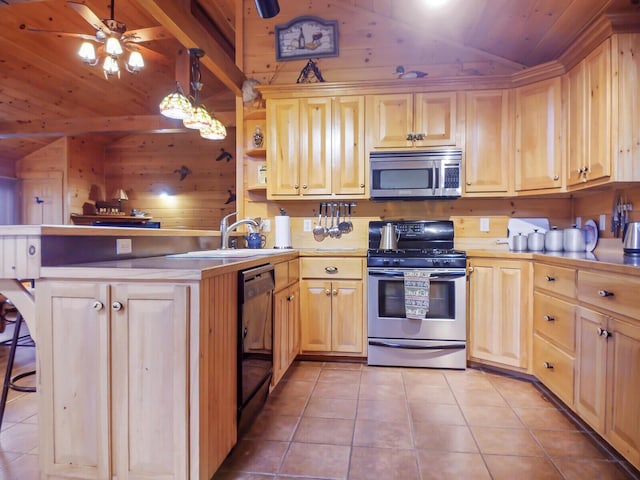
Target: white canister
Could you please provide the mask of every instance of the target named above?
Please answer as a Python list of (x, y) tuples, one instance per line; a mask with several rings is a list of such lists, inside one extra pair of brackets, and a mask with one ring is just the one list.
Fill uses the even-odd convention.
[(563, 251), (563, 230), (558, 230), (555, 226), (545, 233), (545, 251)]
[(565, 251), (572, 252), (581, 252), (586, 250), (586, 244), (584, 231), (574, 225), (572, 228), (564, 229), (563, 232), (563, 247)]
[(544, 251), (544, 243), (545, 237), (544, 233), (540, 232), (535, 228), (534, 231), (528, 234), (527, 239), (527, 247), (529, 251)]

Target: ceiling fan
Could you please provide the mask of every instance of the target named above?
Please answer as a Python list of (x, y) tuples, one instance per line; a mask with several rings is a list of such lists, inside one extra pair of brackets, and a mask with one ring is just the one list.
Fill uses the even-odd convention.
[[(155, 40), (170, 39), (169, 35), (165, 28), (161, 26), (150, 27), (133, 30), (127, 30), (126, 25), (114, 18), (115, 0), (110, 1), (110, 19), (101, 19), (84, 3), (68, 0), (67, 4), (95, 29), (95, 35), (28, 28), (28, 31), (40, 33), (50, 33), (62, 36), (80, 38), (85, 40), (78, 53), (84, 63), (94, 66), (100, 62), (100, 53), (104, 58), (102, 66), (106, 78), (116, 75), (120, 77), (119, 57), (127, 50), (131, 53), (125, 65), (126, 70), (131, 73), (138, 73), (144, 66), (143, 53), (149, 58), (159, 61), (168, 61), (165, 57), (161, 54), (139, 44), (139, 43)], [(97, 44), (97, 53), (93, 43)]]

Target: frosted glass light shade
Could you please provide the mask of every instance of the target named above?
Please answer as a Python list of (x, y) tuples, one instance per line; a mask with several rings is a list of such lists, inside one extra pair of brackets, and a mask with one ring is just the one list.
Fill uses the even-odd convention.
[(120, 69), (116, 58), (111, 56), (107, 56), (104, 61), (103, 65), (103, 69), (106, 76), (116, 75), (115, 74), (119, 75)]
[(144, 66), (144, 61), (142, 55), (137, 51), (132, 51), (126, 66), (128, 71), (131, 73), (136, 73), (140, 71)]
[(78, 52), (78, 54), (85, 63), (91, 63), (95, 62), (96, 58), (96, 52), (94, 46), (91, 42), (86, 41), (82, 43), (82, 44)]
[(105, 46), (105, 50), (107, 54), (114, 56), (122, 55), (123, 51), (122, 47), (118, 39), (114, 37), (109, 37), (106, 42)]

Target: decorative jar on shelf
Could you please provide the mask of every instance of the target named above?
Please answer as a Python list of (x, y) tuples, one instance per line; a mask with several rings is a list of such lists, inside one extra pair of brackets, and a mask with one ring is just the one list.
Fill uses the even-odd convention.
[(253, 133), (252, 139), (254, 148), (262, 148), (263, 146), (264, 141), (264, 137), (261, 129), (259, 125), (257, 125)]

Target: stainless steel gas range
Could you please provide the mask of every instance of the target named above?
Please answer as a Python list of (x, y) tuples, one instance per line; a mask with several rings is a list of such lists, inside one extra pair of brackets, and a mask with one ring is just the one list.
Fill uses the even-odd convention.
[[(368, 285), (368, 365), (374, 365), (466, 369), (466, 252), (453, 250), (454, 231), (453, 221), (418, 220), (414, 221), (373, 221), (369, 223), (369, 248), (367, 257)], [(428, 311), (420, 318), (407, 318), (405, 307), (405, 277), (417, 272), (428, 273), (427, 289)], [(380, 249), (383, 227), (389, 223), (393, 224), (397, 238), (397, 249)]]

